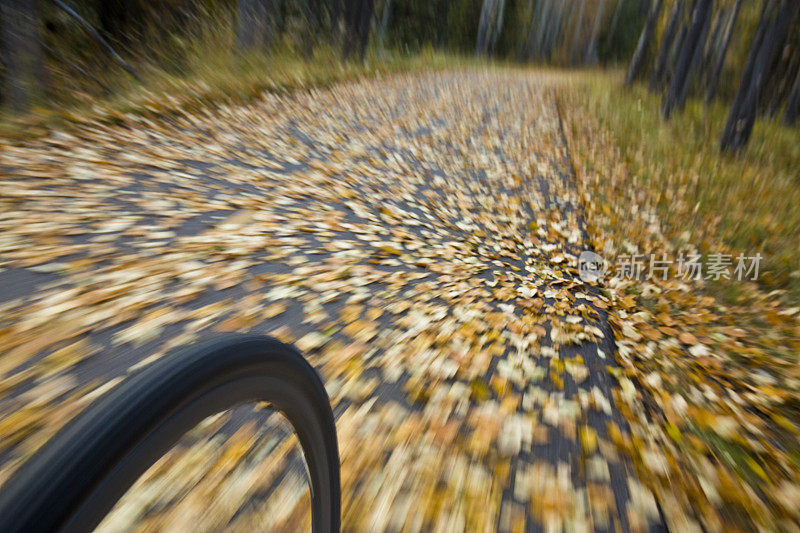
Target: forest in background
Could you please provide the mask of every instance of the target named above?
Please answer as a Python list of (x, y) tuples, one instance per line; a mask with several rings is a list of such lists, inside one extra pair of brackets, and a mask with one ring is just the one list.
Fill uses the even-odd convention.
[[(451, 123), (436, 123), (423, 136), (475, 128), (487, 110), (490, 130), (514, 123), (518, 135), (487, 136), (454, 152), (447, 176), (463, 180), (465, 164), (499, 148), (511, 156), (567, 155), (578, 193), (561, 197), (565, 205), (578, 200), (593, 248), (609, 260), (638, 254), (675, 259), (688, 252), (703, 257), (760, 257), (758, 278), (744, 284), (736, 278), (631, 280), (609, 285), (618, 370), (612, 372), (627, 385), (613, 395), (633, 435), (614, 432), (614, 448), (630, 458), (636, 475), (672, 516), (692, 516), (704, 530), (792, 530), (800, 520), (796, 504), (800, 484), (798, 326), (800, 291), (800, 147), (797, 113), (800, 90), (800, 2), (793, 0), (348, 0), (343, 2), (256, 0), (200, 1), (0, 0), (3, 115), (0, 119), (0, 153), (23, 171), (7, 171), (5, 223), (13, 236), (6, 247), (22, 257), (40, 257), (39, 273), (94, 268), (101, 261), (118, 260), (139, 279), (154, 267), (167, 280), (178, 270), (154, 261), (151, 246), (138, 256), (108, 254), (109, 234), (98, 224), (97, 263), (62, 255), (67, 248), (51, 237), (81, 235), (94, 217), (117, 218), (116, 178), (147, 182), (131, 169), (161, 165), (158, 190), (177, 200), (198, 199), (180, 215), (216, 204), (202, 181), (214, 175), (173, 160), (173, 148), (223, 155), (225, 176), (259, 180), (273, 171), (274, 159), (244, 150), (248, 170), (231, 169), (226, 160), (241, 151), (202, 147), (208, 138), (229, 146), (239, 140), (270, 154), (306, 149), (277, 129), (235, 119), (254, 114), (268, 122), (277, 108), (288, 123), (298, 119), (314, 131), (321, 124), (355, 137), (357, 150), (317, 172), (296, 171), (257, 199), (231, 188), (237, 206), (293, 196), (306, 178), (325, 180), (319, 190), (328, 205), (340, 201), (339, 186), (361, 172), (362, 145), (374, 142), (350, 122), (394, 101), (422, 124), (451, 103), (475, 116), (450, 111)], [(64, 341), (50, 331), (63, 318), (56, 313), (11, 336), (24, 342), (12, 357), (33, 359), (35, 376), (92, 356), (82, 347), (37, 359), (38, 339)], [(335, 100), (338, 91), (298, 91), (297, 98), (266, 97), (252, 105), (230, 105), (282, 91), (393, 71), (466, 66), (468, 74), (408, 76), (357, 85), (357, 99)], [(2, 432), (26, 444), (30, 426), (63, 421), (64, 400), (56, 398), (57, 407), (37, 400), (35, 410), (19, 409)], [(210, 233), (208, 280), (224, 282), (217, 244), (231, 233), (238, 254), (249, 259), (251, 251), (236, 237), (261, 222), (233, 214), (237, 229)], [(504, 122), (491, 122), (492, 100), (514, 92), (494, 82), (517, 76), (531, 86), (543, 86), (537, 98), (524, 91), (504, 110)], [(476, 101), (453, 85), (444, 86), (444, 105), (419, 87), (452, 77), (490, 79)], [(555, 107), (564, 142), (525, 140), (547, 117), (540, 113), (544, 101)], [(160, 316), (146, 313), (128, 330), (143, 336), (161, 330)], [(416, 171), (400, 164), (380, 181), (404, 189)], [(327, 337), (302, 333), (295, 336), (303, 350), (316, 350)], [(28, 118), (60, 116), (63, 123), (32, 132)], [(400, 86), (420, 103), (386, 99), (388, 85)], [(487, 219), (523, 203), (491, 201)], [(138, 220), (131, 228), (135, 237), (162, 238)], [(594, 432), (581, 432), (581, 449), (600, 449)], [(246, 297), (233, 305), (239, 320), (252, 320)], [(309, 103), (321, 113), (293, 115), (293, 101)], [(436, 397), (427, 383), (414, 387), (414, 401)], [(63, 201), (70, 226), (51, 215), (55, 201)], [(92, 315), (119, 300), (111, 297), (85, 307)], [(59, 180), (74, 192), (60, 199), (50, 189)], [(530, 172), (550, 180), (559, 172), (541, 171), (531, 157)], [(519, 239), (552, 224), (519, 227)], [(507, 166), (497, 157), (496, 176), (507, 177)], [(382, 453), (386, 451), (370, 439), (366, 449)], [(457, 192), (441, 195), (444, 203), (459, 199)], [(296, 228), (304, 228), (308, 217), (302, 212)], [(41, 232), (43, 247), (28, 240)], [(348, 497), (357, 513), (366, 506)], [(346, 195), (361, 202), (361, 189)], [(187, 136), (186, 123), (201, 125)], [(162, 205), (147, 202), (147, 212)]]
[[(203, 63), (223, 60), (241, 65), (261, 55), (293, 55), (309, 58), (317, 51), (343, 51), (345, 58), (362, 59), (368, 51), (412, 55), (429, 48), (455, 55), (479, 54), (516, 61), (533, 61), (564, 65), (607, 63), (628, 59), (635, 46), (638, 33), (647, 13), (648, 3), (642, 0), (563, 2), (523, 0), (431, 0), (165, 0), (151, 3), (141, 0), (3, 0), (0, 16), (3, 32), (2, 90), (0, 99), (16, 110), (44, 102), (68, 102), (113, 93), (133, 78), (158, 71), (177, 76), (203, 67)], [(26, 60), (14, 58), (26, 54)]]
[(0, 11), (2, 55), (0, 101), (7, 112), (18, 114), (32, 108), (87, 102), (123, 93), (140, 84), (152, 89), (154, 78), (187, 79), (236, 86), (240, 78), (271, 76), (285, 61), (316, 63), (319, 70), (391, 62), (429, 52), (456, 57), (469, 57), (570, 67), (625, 65), (628, 84), (642, 79), (653, 93), (663, 94), (662, 110), (665, 118), (684, 107), (687, 98), (721, 99), (732, 107), (721, 143), (724, 149), (744, 146), (756, 116), (783, 117), (787, 125), (795, 123), (800, 112), (800, 3), (789, 0), (308, 0), (110, 0), (2, 0)]
[(499, 59), (569, 65), (617, 62), (630, 56), (636, 44), (637, 34), (646, 16), (648, 3), (641, 0), (562, 2), (522, 0), (431, 0), (165, 0), (151, 3), (141, 0), (3, 0), (1, 13), (3, 57), (1, 101), (16, 111), (45, 102), (69, 102), (114, 93), (131, 81), (157, 72), (178, 76), (217, 62), (228, 62), (242, 69), (263, 56), (293, 56), (309, 59), (316, 54), (333, 53), (347, 59), (363, 59), (369, 50), (385, 60), (388, 52), (405, 57), (429, 49), (453, 55), (484, 55)]

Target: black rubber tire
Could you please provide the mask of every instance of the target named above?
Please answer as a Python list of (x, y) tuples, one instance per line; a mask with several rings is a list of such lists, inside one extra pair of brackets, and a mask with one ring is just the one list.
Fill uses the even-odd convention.
[(0, 532), (60, 531), (92, 531), (132, 484), (183, 435), (207, 417), (243, 403), (266, 400), (284, 414), (296, 432), (304, 453), (310, 479), (313, 532), (318, 533), (338, 532), (340, 524), (340, 474), (337, 439), (333, 415), (322, 380), (296, 349), (269, 337), (246, 335), (223, 335), (171, 353), (127, 378), (81, 413), (48, 442), (0, 488)]

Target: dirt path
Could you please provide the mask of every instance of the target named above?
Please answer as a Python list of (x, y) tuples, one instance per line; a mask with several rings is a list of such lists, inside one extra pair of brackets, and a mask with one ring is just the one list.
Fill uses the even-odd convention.
[[(342, 459), (343, 517), (345, 530), (501, 530), (658, 528), (661, 520), (652, 495), (641, 487), (611, 441), (627, 434), (612, 398), (614, 344), (601, 291), (580, 281), (575, 267), (585, 239), (554, 95), (557, 78), (529, 72), (472, 72), (397, 77), (338, 86), (332, 90), (290, 97), (267, 97), (258, 103), (163, 121), (139, 121), (54, 136), (29, 146), (6, 149), (0, 156), (3, 193), (0, 216), (0, 417), (1, 481), (33, 448), (100, 392), (173, 347), (218, 330), (268, 333), (297, 344), (321, 372), (334, 405)], [(179, 488), (152, 495), (158, 477), (154, 473), (114, 516), (120, 525), (248, 529), (269, 526), (257, 513), (275, 494), (276, 481), (265, 474), (253, 488), (240, 487), (248, 472), (268, 469), (278, 445), (250, 410), (214, 422), (188, 446), (195, 470), (175, 458), (184, 476)], [(176, 504), (197, 481), (196, 464), (207, 464), (216, 482), (203, 486), (207, 500)], [(286, 490), (281, 503), (300, 506), (302, 490)], [(226, 505), (208, 503), (223, 494)], [(202, 445), (213, 432), (215, 446)]]

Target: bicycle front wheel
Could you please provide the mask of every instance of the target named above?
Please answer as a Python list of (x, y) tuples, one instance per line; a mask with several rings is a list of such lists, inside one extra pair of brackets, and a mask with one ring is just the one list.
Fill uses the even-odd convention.
[(224, 335), (171, 353), (129, 377), (81, 413), (20, 468), (5, 485), (0, 496), (0, 532), (53, 531), (91, 531), (135, 481), (188, 431), (207, 417), (243, 403), (265, 401), (283, 414), (296, 432), (308, 467), (311, 496), (311, 515), (314, 532), (338, 532), (340, 521), (340, 476), (338, 450), (333, 414), (321, 379), (297, 350), (272, 338), (252, 335)]

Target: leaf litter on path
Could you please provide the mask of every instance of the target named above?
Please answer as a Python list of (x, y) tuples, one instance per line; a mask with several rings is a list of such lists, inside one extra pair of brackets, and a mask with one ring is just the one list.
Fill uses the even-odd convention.
[[(671, 354), (680, 348), (679, 316), (650, 327), (635, 302), (619, 289), (586, 284), (578, 276), (578, 254), (591, 244), (595, 222), (581, 220), (586, 188), (571, 176), (553, 90), (562, 87), (563, 76), (541, 72), (494, 69), (399, 76), (338, 85), (328, 90), (264, 98), (250, 104), (187, 112), (164, 120), (123, 117), (120, 125), (85, 125), (0, 151), (4, 195), (0, 202), (0, 279), (10, 284), (32, 270), (33, 282), (21, 295), (0, 302), (0, 370), (1, 480), (95, 396), (91, 393), (204, 334), (220, 330), (267, 333), (298, 346), (321, 373), (336, 413), (342, 468), (343, 528), (356, 531), (403, 530), (647, 529), (662, 524), (715, 526), (685, 508), (702, 491), (710, 505), (734, 497), (745, 506), (751, 496), (717, 459), (685, 464), (681, 477), (698, 483), (663, 484), (696, 444), (686, 424), (688, 412), (697, 428), (735, 441), (735, 423), (764, 427), (765, 421), (741, 407), (728, 419), (704, 418), (691, 395), (645, 396), (675, 384), (668, 361), (652, 354), (653, 344)], [(190, 523), (197, 529), (265, 527), (265, 506), (279, 501), (302, 507), (303, 486), (293, 474), (277, 487), (274, 475), (292, 453), (286, 439), (270, 439), (271, 422), (228, 414), (206, 424), (147, 473), (114, 511), (114, 527), (140, 529)], [(790, 398), (767, 373), (753, 388), (738, 392), (742, 407), (751, 402), (788, 431), (794, 423), (770, 401), (750, 399), (757, 392)], [(755, 454), (750, 467), (757, 478), (790, 480)], [(743, 340), (730, 325), (725, 331), (694, 331), (699, 346), (718, 333), (733, 344)], [(293, 510), (268, 527), (297, 527), (305, 518)], [(668, 424), (653, 431), (652, 412), (664, 413)], [(697, 386), (695, 394), (720, 396), (719, 389)], [(773, 492), (786, 501), (792, 484)], [(631, 464), (649, 477), (633, 476)], [(756, 439), (764, 454), (770, 444)]]

